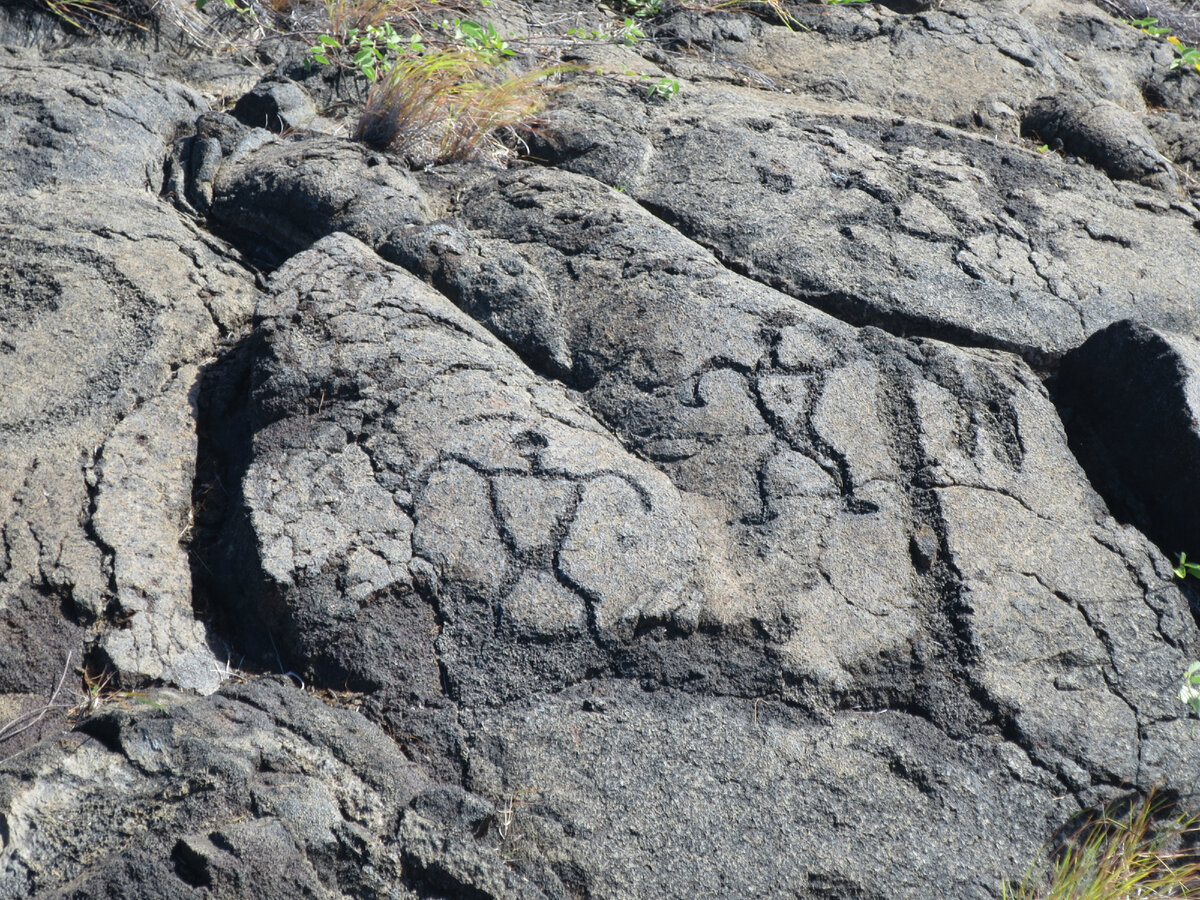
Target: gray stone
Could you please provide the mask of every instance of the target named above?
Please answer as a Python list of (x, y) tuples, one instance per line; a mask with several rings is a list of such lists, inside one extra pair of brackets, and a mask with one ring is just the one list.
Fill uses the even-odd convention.
[(333, 231), (343, 231), (373, 245), (386, 239), (392, 230), (422, 219), (426, 213), (419, 190), (412, 176), (396, 163), (355, 143), (314, 135), (303, 141), (267, 145), (239, 154), (222, 165), (212, 183), (212, 204), (207, 213), (215, 229), (237, 241), (255, 261), (274, 266)]
[(1056, 95), (1038, 99), (1026, 113), (1024, 126), (1042, 141), (1052, 143), (1100, 167), (1115, 178), (1132, 179), (1174, 191), (1178, 189), (1178, 183), (1169, 161), (1157, 150), (1151, 137), (1131, 113), (1108, 101), (1097, 101), (1078, 95)]
[[(381, 694), (445, 702), (433, 687), (386, 669), (366, 646), (437, 663), (461, 724), (426, 718), (445, 748), (471, 761), (469, 787), (492, 798), (572, 784), (533, 803), (521, 851), (605, 896), (677, 895), (719, 886), (730, 857), (701, 855), (676, 820), (707, 822), (700, 797), (713, 794), (731, 845), (764, 796), (739, 777), (731, 794), (697, 789), (682, 813), (675, 797), (678, 760), (688, 759), (701, 781), (730, 766), (716, 746), (690, 737), (663, 753), (662, 773), (611, 786), (611, 767), (570, 775), (572, 738), (550, 737), (566, 718), (562, 697), (620, 696), (623, 681), (594, 680), (606, 668), (657, 689), (623, 739), (666, 734), (677, 718), (716, 716), (738, 697), (788, 711), (785, 739), (840, 747), (865, 709), (882, 713), (887, 726), (866, 740), (894, 748), (879, 776), (871, 753), (837, 770), (812, 763), (803, 774), (761, 775), (779, 787), (770, 807), (801, 810), (815, 789), (904, 809), (912, 816), (836, 852), (824, 842), (795, 891), (820, 883), (870, 896), (923, 896), (929, 880), (955, 885), (956, 896), (987, 896), (994, 879), (1030, 855), (1028, 836), (1059, 815), (1053, 797), (1071, 796), (1078, 805), (1105, 795), (1110, 784), (1187, 784), (1187, 761), (1146, 752), (1165, 741), (1147, 729), (1177, 716), (1174, 681), (1196, 646), (1185, 600), (1162, 580), (1161, 557), (1105, 514), (1071, 454), (1053, 404), (1018, 356), (857, 330), (732, 272), (635, 203), (581, 177), (536, 171), (480, 179), (459, 194), (458, 219), (429, 226), (405, 226), (404, 253), (450, 294), (472, 296), (480, 317), (518, 348), (531, 346), (521, 324), (552, 315), (567, 343), (568, 379), (581, 398), (541, 382), (509, 352), (442, 297), (338, 235), (284, 267), (260, 309), (264, 352), (254, 374), (257, 435), (246, 481), (251, 525), (280, 611), (274, 623), (309, 676), (327, 680), (334, 671), (379, 684)], [(399, 578), (366, 607), (333, 589), (348, 582), (330, 553), (331, 568), (280, 565), (270, 551), (278, 501), (255, 485), (287, 482), (296, 498), (319, 497), (311, 486), (274, 473), (303, 446), (371, 455), (376, 488), (363, 481), (348, 494), (391, 491), (398, 509), (389, 528), (406, 535), (412, 520), (411, 578)], [(928, 760), (929, 734), (946, 743), (938, 757), (975, 760), (939, 775), (913, 775), (940, 808), (964, 808), (971, 820), (1009, 822), (1013, 829), (997, 864), (994, 847), (964, 863), (964, 846), (984, 846), (957, 826), (930, 834), (903, 781), (883, 774)], [(763, 837), (762, 885), (797, 877), (782, 830)], [(532, 295), (517, 281), (496, 283), (484, 261), (499, 258), (554, 289)], [(984, 788), (973, 766), (1019, 765), (1037, 777)], [(900, 849), (920, 833), (929, 856), (920, 879), (905, 881)], [(367, 540), (379, 528), (369, 503), (336, 517)], [(429, 603), (437, 635), (395, 627)], [(628, 809), (639, 823), (633, 833), (615, 823), (587, 824)], [(628, 853), (683, 860), (680, 868), (651, 869)], [(538, 316), (491, 318), (485, 302), (518, 313), (532, 303)], [(396, 723), (414, 721), (385, 700), (379, 708)], [(762, 889), (753, 879), (726, 888), (736, 894)]]
[(233, 116), (246, 125), (278, 133), (303, 128), (310, 124), (317, 116), (316, 106), (300, 86), (288, 80), (265, 79), (237, 100), (232, 112)]
[[(1176, 624), (1189, 621), (1185, 600), (1162, 579), (1166, 569), (1153, 547), (1106, 516), (1069, 449), (1054, 407), (1033, 373), (1016, 357), (993, 351), (957, 349), (931, 341), (908, 342), (846, 326), (737, 275), (638, 207), (585, 179), (534, 171), (482, 182), (463, 194), (453, 270), (430, 271), (468, 293), (478, 260), (519, 253), (524, 267), (556, 290), (551, 312), (571, 339), (572, 379), (600, 419), (634, 454), (654, 460), (679, 491), (707, 558), (700, 594), (684, 605), (671, 605), (613, 648), (623, 672), (686, 693), (644, 706), (636, 733), (664, 734), (668, 720), (703, 702), (690, 696), (755, 697), (811, 709), (837, 734), (861, 709), (892, 710), (909, 736), (932, 723), (955, 747), (983, 735), (1081, 800), (1110, 783), (1136, 783), (1146, 775), (1147, 728), (1172, 712), (1175, 680), (1196, 640), (1162, 624), (1165, 601)], [(650, 586), (677, 566), (661, 526), (647, 523), (625, 541), (585, 540), (603, 568), (576, 573), (571, 530), (560, 554), (574, 583), (620, 586), (630, 572), (660, 559)], [(492, 759), (509, 789), (561, 783), (565, 775), (537, 738), (517, 754), (525, 780), (511, 780), (510, 714), (488, 714), (482, 753), (471, 756), (483, 772)], [(927, 879), (904, 888), (885, 837), (839, 856), (840, 888), (877, 896), (923, 896)], [(643, 823), (629, 841), (653, 833), (658, 858), (697, 858), (670, 822), (704, 819), (699, 807), (663, 806), (661, 814), (637, 801)], [(583, 849), (570, 857), (605, 896), (675, 895), (666, 883), (618, 875)], [(619, 801), (597, 780), (550, 801), (547, 822), (562, 822), (575, 808), (622, 809), (653, 790), (641, 782)], [(611, 489), (593, 514), (582, 500), (575, 523), (633, 516), (637, 498)], [(962, 896), (987, 895), (980, 883), (948, 862), (934, 879)], [(568, 834), (548, 824), (538, 846), (553, 858)], [(1163, 780), (1187, 782), (1186, 763), (1160, 756)], [(520, 717), (521, 729), (538, 728), (543, 708), (533, 694)], [(688, 887), (719, 885), (716, 862), (712, 873), (688, 866)], [(951, 808), (957, 791), (978, 791), (949, 776), (936, 791)], [(713, 759), (691, 744), (676, 751), (708, 773)], [(721, 815), (740, 822), (738, 801), (720, 799)], [(1009, 816), (1010, 801), (990, 795), (997, 807), (984, 818)], [(522, 295), (515, 290), (495, 300), (510, 309)], [(545, 712), (547, 727), (565, 717), (558, 706)], [(892, 789), (867, 780), (876, 800)], [(861, 872), (846, 860), (873, 859)], [(759, 889), (739, 882), (735, 895)]]
[[(0, 628), (0, 756), (0, 897), (728, 897), (996, 898), (1073, 815), (1160, 786), (1192, 808), (1200, 756), (1177, 681), (1200, 647), (1195, 617), (1162, 552), (1188, 502), (1138, 507), (1136, 470), (1187, 486), (1196, 309), (1189, 285), (1199, 242), (1190, 186), (1196, 80), (1171, 71), (1169, 47), (1079, 1), (795, 5), (802, 27), (783, 28), (760, 10), (667, 9), (645, 22), (648, 40), (580, 49), (579, 59), (608, 73), (573, 72), (509, 168), (462, 163), (413, 174), (397, 160), (329, 136), (274, 134), (218, 112), (178, 80), (237, 97), (266, 73), (234, 60), (195, 62), (134, 37), (45, 48), (65, 36), (0, 9), (0, 32), (25, 48), (0, 50), (0, 199)], [(277, 40), (254, 57), (326, 102), (339, 90), (334, 72), (303, 72), (304, 46)], [(593, 10), (554, 0), (553, 28), (602, 27)], [(529, 10), (497, 0), (496, 22), (524, 28)], [(264, 83), (278, 113), (291, 105), (279, 80)], [(681, 82), (677, 97), (649, 90), (663, 76)], [(166, 41), (189, 22), (160, 13)]]
[(407, 898), (400, 862), (387, 836), (402, 808), (429, 785), (426, 776), (402, 757), (384, 733), (357, 713), (331, 708), (281, 680), (230, 686), (204, 700), (164, 690), (146, 696), (146, 703), (115, 700), (76, 731), (0, 765), (0, 796), (5, 812), (5, 842), (0, 861), (0, 897), (58, 896), (187, 897), (254, 894), (265, 898), (374, 896)]
[(193, 614), (187, 548), (196, 440), (190, 399), (200, 362), (215, 349), (222, 333), (240, 324), (250, 312), (253, 285), (217, 242), (198, 233), (155, 197), (170, 140), (203, 106), (196, 94), (162, 78), (6, 57), (0, 64), (0, 101), (6, 121), (0, 140), (0, 178), (21, 188), (0, 197), (4, 224), (0, 228), (0, 318), (4, 323), (0, 376), (8, 398), (0, 415), (0, 525), (7, 551), (0, 560), (0, 609), (12, 638), (5, 642), (2, 689), (51, 694), (70, 652), (76, 666), (83, 663), (84, 638), (103, 649), (106, 662), (130, 679), (168, 679), (183, 687), (212, 692), (220, 681), (205, 629)]
[[(503, 609), (513, 622), (529, 622), (535, 634), (564, 633), (606, 644), (651, 617), (694, 621), (694, 596), (703, 577), (698, 540), (674, 489), (662, 474), (632, 457), (562, 390), (539, 382), (514, 355), (440, 295), (344, 235), (334, 235), (297, 257), (275, 275), (272, 299), (260, 307), (266, 349), (255, 373), (254, 419), (272, 423), (258, 432), (244, 486), (256, 556), (238, 561), (240, 570), (260, 568), (288, 621), (307, 623), (301, 630), (285, 624), (286, 638), (319, 677), (325, 665), (386, 687), (410, 677), (353, 648), (365, 642), (382, 648), (398, 639), (378, 610), (416, 592), (436, 610), (442, 638), (413, 649), (446, 667), (452, 682), (473, 683), (484, 671), (462, 653), (483, 653)], [(499, 683), (537, 663), (519, 657), (496, 662)], [(359, 591), (359, 570), (371, 572), (370, 591)], [(365, 567), (361, 555), (371, 554), (381, 563)], [(588, 634), (579, 634), (585, 609)]]
[(1200, 457), (1200, 381), (1200, 349), (1194, 336), (1161, 332), (1124, 320), (1100, 331), (1066, 358), (1057, 381), (1056, 396), (1063, 410), (1075, 452), (1112, 508), (1155, 541), (1170, 556), (1200, 546), (1195, 510), (1200, 488), (1194, 460)]
[[(532, 155), (603, 181), (634, 198), (739, 271), (856, 324), (1016, 351), (1037, 364), (1056, 358), (1110, 322), (1127, 317), (1169, 330), (1192, 331), (1198, 326), (1188, 290), (1190, 260), (1200, 248), (1194, 206), (1179, 202), (1175, 168), (1162, 154), (1172, 146), (1181, 165), (1191, 144), (1162, 130), (1165, 113), (1148, 109), (1140, 87), (1149, 79), (1165, 78), (1169, 56), (1150, 62), (1134, 55), (1138, 30), (1119, 25), (1085, 5), (999, 3), (899, 16), (881, 7), (813, 11), (812, 29), (767, 29), (761, 39), (726, 48), (733, 58), (754, 67), (788, 96), (742, 87), (691, 86), (667, 105), (641, 104), (611, 83), (588, 83), (562, 95), (533, 140)], [(1068, 150), (1110, 169), (1118, 179), (1148, 179), (1165, 190), (1140, 190), (1018, 140), (1021, 115), (1050, 91), (1072, 100), (1052, 116), (1025, 116), (1062, 135)], [(676, 73), (713, 77), (719, 65), (684, 61)], [(837, 21), (853, 16), (853, 36), (837, 31)], [(1174, 143), (1156, 146), (1151, 133)]]

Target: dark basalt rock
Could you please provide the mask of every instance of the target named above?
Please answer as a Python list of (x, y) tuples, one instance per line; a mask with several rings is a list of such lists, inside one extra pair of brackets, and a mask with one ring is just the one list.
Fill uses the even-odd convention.
[[(161, 30), (90, 41), (21, 6), (0, 14), (0, 550), (0, 897), (594, 898), (993, 898), (1080, 811), (1161, 788), (1194, 809), (1200, 749), (1176, 689), (1200, 636), (1164, 551), (1192, 550), (1198, 312), (1190, 286), (1200, 241), (1185, 163), (1194, 156), (1192, 90), (1161, 42), (1074, 0), (947, 0), (927, 7), (794, 5), (802, 30), (747, 11), (663, 10), (636, 46), (589, 41), (570, 51), (609, 75), (574, 70), (513, 158), (409, 171), (400, 160), (331, 135), (292, 133), (289, 72), (314, 96), (353, 96), (351, 76), (301, 70), (306, 47), (278, 38), (246, 57), (179, 50), (213, 10), (159, 8)], [(556, 22), (612, 31), (591, 9), (555, 0)], [(526, 23), (528, 10), (497, 0), (496, 20)], [(647, 90), (665, 77), (682, 85), (671, 99)]]
[(1200, 396), (1196, 381), (1200, 368), (1200, 349), (1194, 337), (1160, 332), (1134, 322), (1120, 321), (1099, 332), (1065, 358), (1058, 380), (1057, 396), (1071, 435), (1073, 449), (1112, 508), (1172, 555), (1200, 546), (1200, 531), (1195, 510), (1200, 494), (1200, 430)]
[(316, 117), (317, 111), (313, 102), (299, 85), (287, 79), (265, 79), (238, 100), (232, 111), (233, 116), (247, 126), (261, 128), (278, 133), (305, 127)]
[(85, 652), (121, 670), (129, 680), (159, 679), (209, 693), (219, 687), (219, 643), (194, 616), (187, 551), (181, 544), (188, 526), (197, 442), (190, 403), (201, 360), (214, 351), (222, 333), (241, 326), (250, 312), (254, 288), (244, 269), (155, 197), (170, 143), (204, 105), (196, 93), (164, 79), (6, 55), (0, 58), (0, 102), (6, 125), (0, 132), (0, 178), (7, 187), (0, 197), (0, 370), (7, 397), (0, 411), (0, 534), (0, 607), (5, 633), (0, 680), (6, 690), (50, 695), (63, 672), (84, 663)]
[[(1181, 778), (1159, 718), (1169, 714), (1174, 673), (1187, 661), (1174, 644), (1194, 640), (1185, 601), (1166, 585), (1149, 597), (1142, 586), (1157, 579), (1146, 544), (1105, 517), (1070, 456), (1053, 408), (1034, 377), (1014, 358), (856, 331), (733, 274), (634, 204), (583, 178), (537, 173), (484, 181), (463, 196), (458, 239), (433, 226), (430, 238), (457, 251), (430, 278), (486, 316), (485, 295), (509, 311), (533, 302), (538, 314), (505, 321), (504, 338), (520, 346), (519, 322), (553, 322), (585, 405), (531, 376), (519, 360), (436, 293), (344, 236), (327, 238), (280, 269), (259, 315), (263, 331), (250, 419), (263, 423), (242, 488), (256, 545), (232, 570), (265, 574), (259, 605), (306, 678), (360, 686), (395, 730), (420, 737), (428, 767), (443, 774), (469, 759), (466, 786), (491, 797), (554, 783), (538, 800), (550, 823), (530, 825), (530, 850), (605, 896), (678, 895), (648, 862), (660, 856), (697, 859), (706, 840), (734, 844), (763, 795), (740, 780), (713, 796), (673, 784), (670, 804), (648, 805), (649, 781), (604, 785), (603, 766), (568, 776), (555, 748), (586, 741), (644, 759), (635, 735), (653, 734), (657, 753), (686, 755), (701, 772), (724, 768), (759, 742), (721, 749), (672, 724), (703, 721), (721, 734), (741, 733), (759, 701), (784, 711), (766, 733), (840, 756), (855, 739), (917, 763), (935, 731), (962, 768), (916, 778), (933, 801), (954, 808), (974, 796), (973, 821), (1008, 817), (1014, 859), (1062, 789), (1084, 799), (1106, 784)], [(797, 868), (788, 822), (820, 791), (903, 807), (905, 814), (825, 865), (873, 896), (923, 896), (890, 862), (926, 825), (924, 812), (867, 773), (884, 764), (872, 749), (840, 776), (812, 759), (761, 763), (774, 809), (795, 810), (758, 832), (765, 853), (752, 880), (729, 882), (722, 857), (688, 870), (687, 885), (749, 893), (822, 868), (817, 858)], [(647, 874), (612, 879), (607, 845), (583, 821), (636, 815)], [(937, 880), (974, 897), (981, 866), (963, 846), (986, 846), (957, 823), (944, 835)], [(968, 788), (971, 767), (1017, 754), (1029, 761), (1024, 794)], [(708, 802), (723, 810), (696, 845), (670, 823), (705, 820)], [(936, 548), (917, 561), (908, 550), (923, 538)], [(626, 695), (628, 684), (655, 685), (654, 696)], [(861, 709), (890, 711), (860, 724)]]
[(324, 236), (340, 230), (372, 244), (384, 240), (392, 229), (424, 219), (424, 203), (412, 174), (380, 155), (358, 144), (322, 136), (311, 136), (297, 142), (273, 143), (238, 154), (222, 164), (211, 183), (212, 201), (208, 214), (214, 227), (243, 246), (258, 264), (272, 268)]
[(1077, 95), (1054, 95), (1038, 99), (1026, 113), (1022, 125), (1035, 139), (1058, 147), (1097, 165), (1115, 178), (1136, 180), (1172, 191), (1177, 189), (1178, 182), (1170, 163), (1156, 148), (1152, 139), (1132, 114), (1113, 103)]

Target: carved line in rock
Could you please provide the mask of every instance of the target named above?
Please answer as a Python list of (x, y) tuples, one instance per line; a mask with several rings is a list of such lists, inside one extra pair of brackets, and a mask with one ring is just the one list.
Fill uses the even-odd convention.
[[(578, 259), (581, 259), (584, 251), (577, 247), (563, 247), (567, 257), (573, 257), (571, 265), (577, 265)], [(970, 444), (974, 441), (973, 435), (978, 425), (972, 425), (972, 427), (961, 439)], [(1002, 448), (1007, 448), (1016, 452), (1020, 452), (1020, 450), (1013, 450), (1012, 440), (1008, 439), (1003, 439), (998, 442)], [(940, 546), (934, 554), (935, 557), (945, 549)], [(943, 601), (938, 601), (952, 609), (954, 605)], [(940, 538), (940, 544), (944, 544), (944, 538)], [(988, 418), (989, 414), (985, 414), (983, 418)], [(932, 530), (937, 534), (937, 528)], [(955, 629), (961, 631), (961, 626)], [(519, 242), (514, 246), (521, 246)], [(762, 493), (756, 489), (756, 493)]]

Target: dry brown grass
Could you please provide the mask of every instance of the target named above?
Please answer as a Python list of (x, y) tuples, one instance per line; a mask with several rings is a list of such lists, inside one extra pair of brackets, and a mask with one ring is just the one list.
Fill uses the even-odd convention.
[(798, 20), (788, 11), (785, 0), (713, 0), (709, 3), (704, 0), (685, 4), (688, 8), (707, 12), (724, 11), (745, 11), (762, 17), (771, 18), (790, 29), (800, 24)]
[(406, 156), (412, 165), (423, 165), (478, 157), (495, 144), (491, 136), (497, 129), (526, 122), (542, 108), (551, 89), (545, 81), (562, 67), (543, 68), (517, 75), (506, 75), (503, 67), (496, 66), (478, 52), (460, 49), (430, 52), (422, 56), (401, 59), (369, 91), (365, 108), (357, 124), (354, 138)]
[(1061, 850), (1056, 854), (1048, 877), (1040, 879), (1031, 874), (1017, 888), (1004, 887), (1004, 900), (1133, 900), (1137, 898), (1200, 898), (1200, 867), (1194, 846), (1198, 829), (1195, 816), (1181, 815), (1152, 794), (1147, 799), (1120, 812), (1109, 810), (1089, 819), (1071, 835)]
[(363, 30), (370, 27), (377, 27), (387, 22), (395, 26), (402, 24), (415, 28), (419, 25), (421, 15), (430, 13), (437, 6), (429, 0), (326, 0), (325, 5), (328, 18), (328, 33), (336, 35), (344, 35), (354, 29)]
[(60, 19), (80, 31), (99, 32), (108, 32), (133, 28), (144, 29), (150, 17), (150, 6), (138, 0), (74, 0), (41, 0), (43, 6)]

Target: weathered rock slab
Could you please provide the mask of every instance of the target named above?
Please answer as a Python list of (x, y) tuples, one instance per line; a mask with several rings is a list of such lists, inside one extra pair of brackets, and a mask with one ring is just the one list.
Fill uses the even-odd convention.
[[(992, 898), (1078, 810), (1158, 786), (1192, 804), (1200, 755), (1176, 681), (1200, 647), (1195, 618), (1154, 541), (1186, 539), (1185, 506), (1138, 507), (1148, 483), (1122, 480), (1142, 461), (1188, 487), (1197, 311), (1187, 285), (1200, 244), (1186, 171), (1197, 133), (1191, 79), (1170, 75), (1168, 47), (1077, 2), (897, 3), (799, 9), (812, 30), (782, 28), (747, 13), (669, 9), (645, 26), (660, 47), (603, 44), (580, 56), (610, 75), (577, 73), (507, 171), (466, 163), (413, 174), (385, 154), (328, 136), (285, 134), (283, 113), (304, 99), (268, 79), (225, 115), (148, 62), (117, 63), (113, 49), (0, 53), (0, 172), (23, 187), (0, 197), (0, 426), (0, 681), (0, 709), (29, 717), (75, 659), (115, 675), (79, 702), (72, 682), (26, 752), (0, 763), (0, 897), (737, 897)], [(235, 671), (237, 662), (290, 673), (276, 682)], [(678, 97), (646, 90), (668, 74), (684, 81)], [(1135, 441), (1159, 436), (1172, 452), (1149, 456)], [(128, 691), (156, 680), (185, 690)]]
[(219, 685), (218, 657), (193, 612), (187, 541), (196, 442), (190, 398), (198, 364), (215, 349), (223, 332), (240, 324), (251, 310), (253, 283), (216, 242), (198, 233), (157, 197), (169, 144), (204, 106), (196, 93), (165, 79), (6, 55), (0, 62), (0, 178), (21, 187), (0, 197), (0, 319), (5, 325), (0, 352), (0, 379), (10, 394), (0, 418), (0, 526), (6, 550), (0, 557), (0, 612), (11, 635), (0, 680), (6, 690), (51, 692), (70, 652), (77, 666), (83, 663), (85, 639), (130, 679), (161, 679), (208, 693)]

